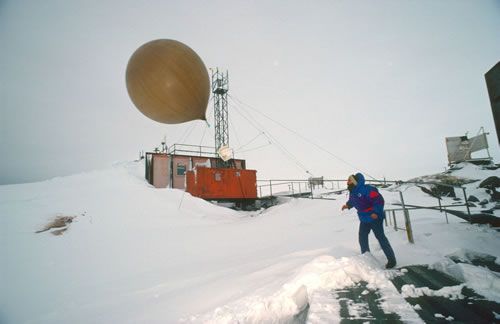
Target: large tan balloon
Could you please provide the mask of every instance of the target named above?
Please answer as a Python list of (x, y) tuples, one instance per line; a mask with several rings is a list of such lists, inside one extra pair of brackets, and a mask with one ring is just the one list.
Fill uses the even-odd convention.
[(138, 48), (131, 57), (128, 63), (126, 74), (126, 83), (129, 96), (136, 107), (147, 117), (161, 123), (174, 124), (198, 119), (206, 120), (206, 110), (208, 102), (210, 89), (208, 72), (201, 58), (189, 47), (178, 41), (166, 39), (159, 39), (147, 43)]

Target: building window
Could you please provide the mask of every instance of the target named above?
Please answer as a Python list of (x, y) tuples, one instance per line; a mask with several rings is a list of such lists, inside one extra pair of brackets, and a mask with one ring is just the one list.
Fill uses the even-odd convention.
[(185, 175), (186, 171), (186, 166), (182, 164), (177, 164), (177, 175)]

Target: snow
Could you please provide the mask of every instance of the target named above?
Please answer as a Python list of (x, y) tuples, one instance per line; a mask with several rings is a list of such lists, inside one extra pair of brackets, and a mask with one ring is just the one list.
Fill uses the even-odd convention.
[[(334, 195), (335, 200), (283, 199), (280, 205), (254, 212), (236, 211), (209, 203), (178, 190), (152, 188), (143, 178), (143, 163), (116, 163), (112, 168), (29, 184), (0, 186), (0, 254), (3, 265), (0, 269), (0, 323), (161, 323), (184, 322), (287, 322), (309, 304), (308, 321), (314, 323), (340, 321), (340, 307), (331, 290), (349, 287), (361, 281), (368, 282), (367, 290), (379, 290), (383, 311), (396, 313), (407, 322), (421, 322), (415, 310), (393, 286), (389, 279), (405, 271), (383, 269), (386, 260), (374, 237), (370, 236), (371, 254), (360, 255), (357, 239), (358, 220), (354, 211), (340, 211), (347, 197), (343, 195)], [(499, 233), (485, 225), (470, 225), (451, 215), (447, 225), (444, 215), (434, 210), (410, 211), (415, 243), (409, 244), (405, 233), (386, 226), (386, 233), (396, 253), (398, 265), (425, 264), (450, 274), (489, 299), (500, 302), (500, 286), (497, 274), (485, 268), (451, 262), (446, 256), (452, 253), (466, 255), (465, 251), (480, 252), (499, 257)], [(56, 216), (73, 216), (73, 221), (62, 235), (56, 236), (49, 231), (35, 234)], [(406, 204), (436, 204), (436, 200), (415, 187), (402, 188)], [(435, 294), (460, 298), (458, 288), (445, 291), (408, 287), (408, 294)], [(458, 175), (471, 178), (479, 177), (480, 169), (467, 165), (458, 171)], [(388, 206), (399, 201), (399, 192), (382, 190)], [(468, 192), (479, 191), (476, 183), (466, 185)], [(498, 175), (498, 171), (482, 171), (481, 176)], [(350, 310), (354, 316), (359, 305), (352, 305)], [(401, 214), (397, 223), (404, 224)]]
[(500, 277), (496, 273), (489, 270), (487, 268), (477, 267), (467, 264), (460, 263), (456, 264), (448, 259), (446, 259), (431, 265), (431, 268), (435, 269), (448, 274), (462, 282), (466, 282), (468, 286), (480, 294), (491, 300), (500, 301)]
[(445, 319), (447, 321), (452, 321), (455, 319), (451, 316), (445, 317), (445, 316), (439, 313), (434, 314), (435, 317), (439, 319)]
[(461, 299), (466, 298), (460, 293), (465, 285), (464, 284), (448, 287), (444, 287), (438, 290), (433, 290), (427, 287), (423, 287), (417, 288), (412, 284), (402, 285), (401, 293), (404, 298), (413, 297), (417, 298), (425, 295), (428, 296), (436, 296), (448, 298), (452, 300)]

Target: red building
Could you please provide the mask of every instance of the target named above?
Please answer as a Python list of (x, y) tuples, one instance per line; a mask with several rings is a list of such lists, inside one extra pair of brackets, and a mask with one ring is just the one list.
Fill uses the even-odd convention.
[(157, 188), (173, 188), (185, 190), (194, 196), (206, 199), (225, 200), (253, 199), (257, 198), (256, 177), (256, 170), (247, 170), (245, 160), (237, 159), (231, 159), (231, 168), (217, 168), (217, 161), (221, 159), (216, 157), (213, 148), (187, 145), (181, 145), (175, 144), (168, 153), (154, 153), (150, 152), (146, 153), (146, 178), (148, 182)]

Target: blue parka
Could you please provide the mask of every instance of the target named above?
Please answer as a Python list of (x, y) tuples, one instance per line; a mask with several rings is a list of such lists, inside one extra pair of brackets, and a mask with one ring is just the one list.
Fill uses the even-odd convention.
[(358, 215), (360, 221), (367, 223), (375, 221), (370, 217), (373, 213), (377, 214), (379, 219), (384, 219), (384, 200), (382, 196), (378, 191), (378, 189), (370, 185), (366, 185), (364, 176), (360, 173), (355, 174), (357, 183), (350, 193), (349, 198), (346, 204), (349, 209), (353, 207), (356, 208)]

